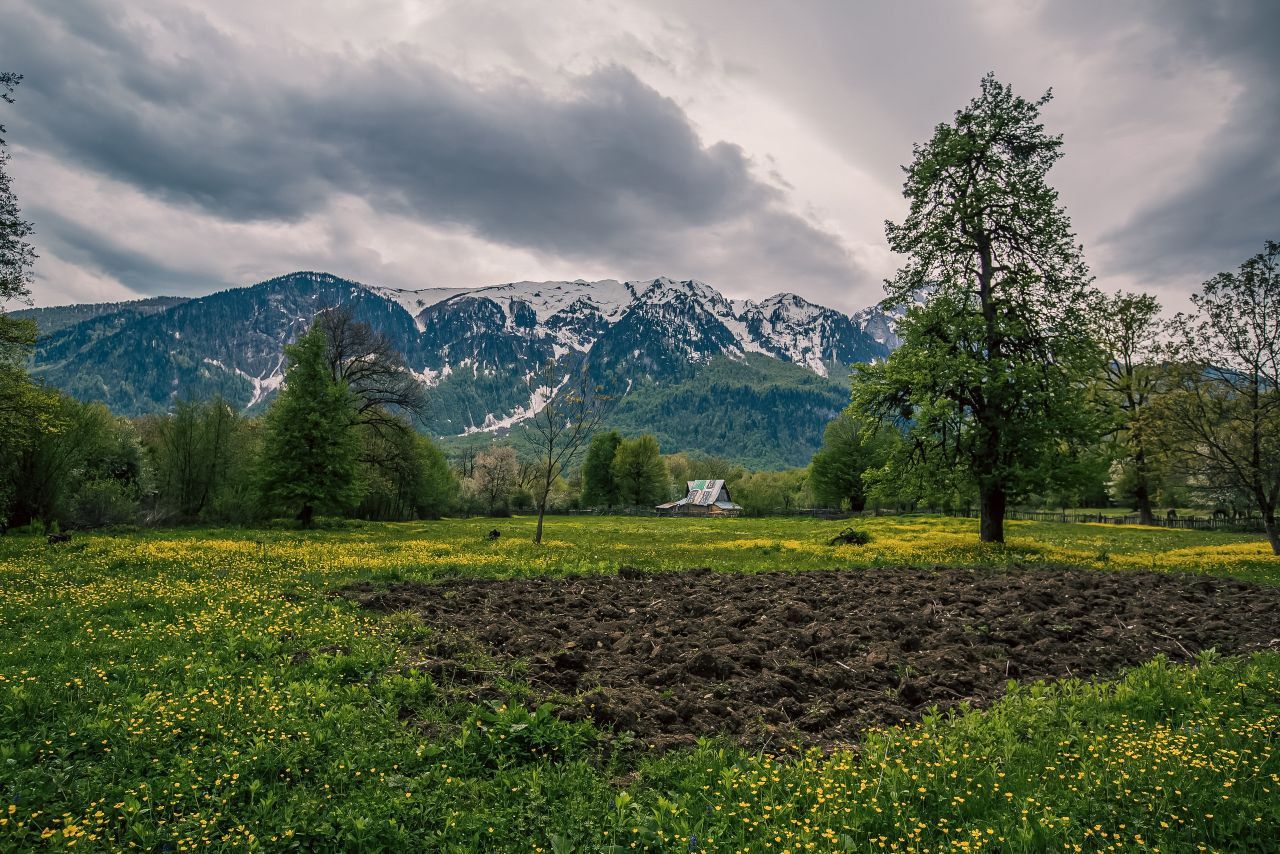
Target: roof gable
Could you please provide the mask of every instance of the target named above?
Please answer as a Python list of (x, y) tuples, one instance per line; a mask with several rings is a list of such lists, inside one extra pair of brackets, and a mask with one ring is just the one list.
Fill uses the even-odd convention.
[(718, 501), (730, 501), (723, 479), (711, 480), (704, 479), (687, 481), (688, 493), (685, 502), (702, 506), (709, 506)]

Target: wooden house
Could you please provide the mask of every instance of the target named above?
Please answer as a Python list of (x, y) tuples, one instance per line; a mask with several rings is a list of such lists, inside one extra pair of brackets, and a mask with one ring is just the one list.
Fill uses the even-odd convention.
[(687, 482), (688, 495), (679, 500), (658, 505), (656, 509), (664, 515), (732, 516), (739, 516), (743, 508), (732, 501), (724, 480), (695, 480)]

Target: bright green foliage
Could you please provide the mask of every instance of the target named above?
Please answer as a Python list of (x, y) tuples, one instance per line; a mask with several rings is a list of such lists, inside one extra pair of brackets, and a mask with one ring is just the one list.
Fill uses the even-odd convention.
[(815, 455), (810, 465), (810, 487), (817, 506), (845, 508), (857, 511), (864, 509), (868, 492), (866, 474), (882, 468), (888, 461), (891, 451), (899, 439), (896, 429), (870, 421), (849, 407), (828, 424), (824, 432), (823, 446)]
[(81, 402), (61, 395), (54, 400), (46, 427), (30, 435), (11, 460), (9, 523), (18, 526), (37, 520), (47, 523), (57, 521), (64, 526), (89, 526), (130, 521), (135, 513), (143, 476), (142, 449), (131, 421), (111, 414), (103, 404)]
[(326, 361), (326, 340), (321, 330), (313, 329), (285, 350), (290, 361), (282, 390), (267, 415), (262, 458), (260, 462), (262, 492), (266, 501), (296, 515), (307, 528), (316, 512), (348, 510), (362, 494), (357, 479), (358, 441), (354, 430), (355, 412), (352, 399), (344, 384), (334, 381)]
[(443, 454), (428, 438), (416, 433), (406, 423), (402, 429), (379, 432), (367, 429), (363, 437), (364, 458), (375, 462), (364, 462), (362, 478), (366, 491), (356, 511), (357, 516), (372, 519), (390, 519), (439, 518), (452, 508), (458, 497), (459, 485)]
[(1151, 420), (1152, 407), (1159, 390), (1158, 382), (1160, 367), (1156, 354), (1158, 341), (1163, 328), (1160, 318), (1160, 303), (1150, 295), (1121, 292), (1101, 303), (1101, 314), (1095, 326), (1108, 358), (1100, 383), (1100, 402), (1107, 413), (1112, 443), (1125, 474), (1125, 497), (1131, 497), (1143, 524), (1152, 524), (1154, 520), (1152, 501), (1157, 488), (1159, 464), (1154, 455), (1153, 431), (1159, 429)]
[(1034, 492), (1044, 492), (1074, 472), (1061, 464), (1098, 437), (1098, 427), (1085, 396), (1086, 381), (1097, 375), (1103, 358), (1090, 329), (1098, 296), (1055, 190), (1045, 181), (1048, 170), (1061, 155), (1061, 138), (1045, 134), (1038, 112), (1051, 96), (1028, 102), (988, 75), (981, 83), (981, 95), (957, 113), (953, 124), (940, 124), (929, 142), (916, 147), (903, 190), (911, 209), (902, 224), (885, 224), (890, 247), (908, 259), (888, 286), (886, 304), (901, 305), (924, 299), (899, 325), (903, 345), (883, 363), (858, 368), (854, 385), (854, 405), (885, 419), (898, 419), (907, 425), (907, 440), (890, 463), (890, 477), (925, 488), (957, 489), (966, 481), (977, 486), (982, 512), (981, 539), (1001, 542), (1006, 504)]
[(612, 466), (616, 451), (622, 440), (620, 434), (616, 431), (611, 430), (597, 433), (591, 440), (581, 471), (582, 479), (582, 504), (587, 507), (612, 506), (618, 504), (618, 491), (612, 473)]
[[(35, 435), (48, 428), (56, 396), (31, 383), (27, 375), (26, 364), (36, 340), (36, 327), (33, 321), (13, 319), (5, 313), (6, 303), (14, 300), (29, 301), (30, 270), (36, 255), (27, 239), (32, 233), (31, 223), (22, 219), (6, 167), (9, 156), (5, 148), (4, 127), (0, 124), (0, 448), (5, 449), (0, 455), (0, 528), (3, 528), (13, 496), (18, 452), (29, 447)], [(21, 75), (0, 72), (0, 102), (12, 104), (12, 91), (21, 79)]]
[(629, 506), (639, 506), (656, 504), (665, 501), (668, 493), (668, 474), (660, 454), (658, 443), (654, 437), (648, 434), (623, 440), (617, 448), (611, 468), (620, 503)]
[[(29, 295), (30, 271), (36, 256), (33, 247), (26, 239), (34, 232), (31, 223), (22, 219), (6, 167), (9, 158), (4, 137), (5, 127), (0, 123), (0, 308), (6, 301), (26, 299)], [(0, 102), (13, 103), (12, 92), (21, 80), (21, 74), (0, 73)], [(5, 329), (0, 325), (0, 342)]]
[(257, 450), (255, 425), (236, 412), (219, 395), (206, 402), (180, 401), (170, 415), (143, 418), (140, 425), (153, 467), (158, 509), (161, 513), (185, 520), (204, 518), (224, 520), (241, 520), (252, 515), (254, 500), (249, 487)]
[(1080, 507), (1104, 506), (1110, 498), (1108, 489), (1112, 462), (1109, 449), (1104, 444), (1082, 447), (1058, 462), (1057, 476), (1049, 482), (1047, 491), (1029, 497), (1027, 503), (1053, 509)]
[(794, 469), (786, 471), (763, 471), (746, 474), (730, 485), (730, 493), (734, 501), (742, 506), (744, 515), (757, 516), (784, 513), (798, 508), (812, 506), (812, 500), (807, 488), (811, 479), (806, 469)]

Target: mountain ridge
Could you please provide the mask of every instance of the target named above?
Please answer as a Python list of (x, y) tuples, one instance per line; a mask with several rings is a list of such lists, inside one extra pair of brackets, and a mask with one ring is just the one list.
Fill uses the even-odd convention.
[[(505, 432), (535, 414), (549, 395), (535, 384), (538, 367), (546, 363), (585, 365), (602, 384), (619, 389), (651, 388), (649, 392), (690, 382), (715, 359), (743, 362), (752, 355), (800, 366), (822, 378), (835, 380), (852, 363), (882, 358), (894, 347), (893, 318), (873, 307), (851, 316), (784, 291), (762, 300), (730, 300), (711, 285), (692, 279), (514, 282), (470, 288), (397, 289), (365, 284), (322, 272), (300, 271), (249, 285), (140, 309), (131, 303), (63, 308), (60, 319), (80, 309), (86, 318), (47, 330), (37, 344), (32, 372), (81, 399), (98, 400), (127, 416), (167, 410), (178, 397), (220, 394), (248, 412), (261, 411), (283, 380), (283, 346), (303, 332), (319, 310), (346, 304), (358, 318), (388, 336), (430, 394), (424, 429), (438, 436)], [(830, 408), (831, 393), (821, 393), (823, 413)], [(734, 423), (755, 423), (735, 416)]]

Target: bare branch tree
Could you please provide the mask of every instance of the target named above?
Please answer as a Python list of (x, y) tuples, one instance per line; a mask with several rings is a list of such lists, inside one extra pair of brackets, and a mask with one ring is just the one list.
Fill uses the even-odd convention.
[(595, 430), (599, 427), (610, 410), (613, 400), (592, 383), (584, 365), (561, 364), (550, 361), (531, 380), (531, 398), (542, 398), (546, 401), (529, 422), (525, 439), (535, 452), (535, 467), (532, 488), (538, 512), (534, 544), (541, 544), (548, 497), (554, 484), (574, 462)]
[(1280, 243), (1268, 241), (1263, 252), (1243, 262), (1238, 273), (1222, 273), (1205, 283), (1201, 293), (1191, 297), (1198, 310), (1194, 316), (1179, 315), (1174, 322), (1175, 342), (1170, 349), (1173, 365), (1169, 392), (1163, 396), (1160, 411), (1163, 437), (1171, 451), (1188, 463), (1194, 475), (1207, 486), (1246, 495), (1261, 513), (1272, 552), (1280, 556), (1280, 532), (1277, 528), (1276, 510), (1280, 497)]
[(324, 333), (328, 342), (327, 359), (334, 379), (344, 381), (356, 399), (357, 423), (369, 426), (380, 434), (388, 429), (402, 431), (408, 426), (400, 414), (413, 419), (421, 416), (426, 404), (423, 385), (406, 366), (402, 356), (387, 336), (364, 323), (356, 320), (349, 306), (339, 306), (325, 310), (317, 315), (315, 323)]

